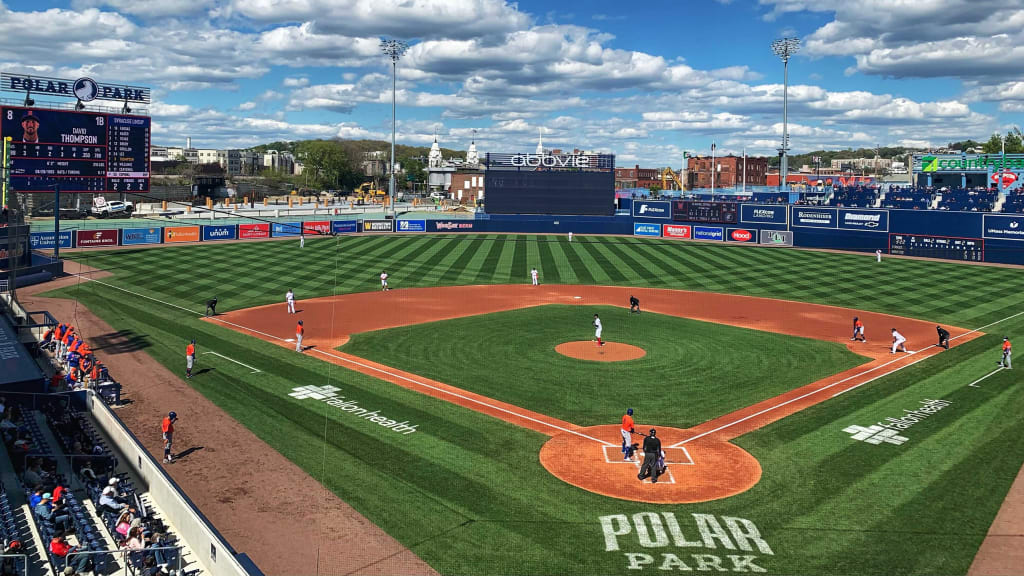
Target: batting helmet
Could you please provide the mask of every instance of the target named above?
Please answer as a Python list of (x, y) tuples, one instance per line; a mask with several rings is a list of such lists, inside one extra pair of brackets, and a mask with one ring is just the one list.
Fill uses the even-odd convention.
[(168, 415), (170, 419), (174, 420), (175, 419), (177, 418), (176, 412), (172, 411), (171, 410)]
[(633, 410), (634, 409), (630, 408), (625, 412), (629, 415), (631, 415), (633, 414)]

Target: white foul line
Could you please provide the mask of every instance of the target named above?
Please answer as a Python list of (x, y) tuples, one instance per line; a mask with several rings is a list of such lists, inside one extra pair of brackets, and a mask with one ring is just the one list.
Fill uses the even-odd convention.
[(1006, 368), (1002, 366), (973, 382), (967, 385), (970, 387), (980, 388), (980, 386), (976, 386), (976, 384), (997, 373), (1005, 369)]
[(73, 276), (77, 276), (78, 278), (97, 283), (109, 287), (143, 298), (175, 308), (189, 312), (193, 314), (198, 314), (200, 313), (182, 306), (167, 302), (136, 292), (114, 285), (79, 274), (70, 274)]
[(243, 366), (253, 371), (252, 373), (259, 373), (263, 371), (233, 359), (213, 351), (201, 352), (201, 354), (212, 354), (227, 360)]

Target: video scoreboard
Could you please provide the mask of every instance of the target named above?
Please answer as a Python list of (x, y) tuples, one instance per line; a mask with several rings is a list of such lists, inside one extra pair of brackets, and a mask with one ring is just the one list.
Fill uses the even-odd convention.
[(739, 204), (732, 202), (704, 202), (698, 201), (676, 200), (673, 207), (673, 220), (678, 221), (734, 224), (738, 221), (737, 217)]
[(119, 114), (40, 109), (20, 107), (0, 107), (0, 137), (10, 137), (9, 152), (11, 163), (10, 184), (17, 192), (52, 191), (56, 185), (64, 192), (131, 192), (148, 191), (150, 183), (150, 163), (149, 159), (151, 121), (148, 117)]
[(944, 237), (918, 234), (890, 234), (890, 253), (896, 255), (914, 256), (979, 262), (984, 260), (984, 240), (971, 238)]

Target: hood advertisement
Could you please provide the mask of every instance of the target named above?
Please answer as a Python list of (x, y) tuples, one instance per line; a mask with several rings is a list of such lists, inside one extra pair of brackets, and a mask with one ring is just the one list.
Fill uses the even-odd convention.
[(732, 242), (751, 243), (755, 244), (758, 242), (757, 231), (753, 230), (733, 228), (729, 228), (726, 232), (726, 241)]
[(989, 239), (1012, 240), (1024, 241), (1024, 214), (1010, 215), (993, 215), (985, 214), (983, 217), (983, 238)]
[[(31, 249), (54, 249), (54, 232), (32, 232), (30, 235)], [(70, 230), (60, 231), (60, 248), (73, 248), (74, 232)]]
[(164, 228), (164, 243), (175, 243), (198, 242), (200, 239), (200, 226), (184, 226), (182, 227), (172, 227)]
[(362, 228), (363, 232), (392, 232), (394, 228), (394, 220), (362, 220)]
[(650, 201), (634, 200), (632, 207), (634, 217), (642, 218), (671, 219), (671, 202), (665, 201)]
[(838, 229), (837, 209), (825, 207), (814, 207), (792, 206), (792, 226), (797, 227), (822, 228), (827, 228)]
[(747, 224), (775, 224), (784, 225), (788, 223), (788, 206), (784, 205), (755, 205), (745, 204), (740, 206), (740, 222)]
[(760, 233), (760, 245), (781, 247), (786, 246), (793, 246), (793, 232), (787, 231), (761, 230)]
[(400, 232), (426, 232), (426, 220), (399, 220), (397, 231)]
[(672, 225), (666, 224), (662, 226), (663, 230), (663, 237), (672, 238), (691, 239), (691, 226), (687, 225)]
[(888, 232), (888, 211), (880, 210), (839, 209), (838, 214), (838, 228), (848, 230), (856, 230), (876, 232)]
[(358, 220), (337, 220), (331, 222), (331, 232), (334, 234), (341, 234), (354, 233), (358, 232)]
[(121, 230), (121, 245), (127, 245), (158, 244), (162, 242), (163, 232), (163, 228), (126, 228)]
[(256, 224), (242, 224), (238, 225), (238, 238), (243, 239), (253, 239), (270, 238), (270, 223), (258, 223)]
[(698, 240), (707, 240), (724, 241), (724, 232), (722, 227), (693, 226), (693, 239)]
[(458, 220), (454, 221), (431, 221), (430, 226), (434, 231), (442, 232), (459, 231), (470, 231), (474, 230), (474, 222), (470, 220)]
[(287, 222), (285, 223), (272, 223), (271, 228), (271, 233), (273, 237), (280, 237), (297, 236), (301, 235), (302, 229), (302, 222)]
[(302, 226), (304, 233), (308, 235), (331, 235), (331, 225), (330, 221), (305, 221)]
[(105, 247), (118, 246), (118, 229), (103, 229), (101, 230), (77, 230), (76, 244), (80, 248)]
[(236, 238), (236, 225), (204, 225), (202, 228), (202, 240), (205, 241), (232, 240)]
[(657, 224), (643, 223), (634, 223), (634, 235), (639, 236), (660, 237), (661, 233), (661, 226)]

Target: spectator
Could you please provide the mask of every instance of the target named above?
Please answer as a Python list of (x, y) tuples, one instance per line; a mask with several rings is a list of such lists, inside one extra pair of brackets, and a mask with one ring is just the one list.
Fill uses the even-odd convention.
[(44, 492), (45, 492), (42, 486), (36, 486), (33, 491), (29, 498), (29, 504), (31, 509), (35, 510), (36, 506), (38, 506), (42, 499)]
[(133, 518), (130, 510), (123, 510), (115, 524), (115, 532), (121, 535), (122, 540), (128, 538), (132, 523)]
[(20, 541), (16, 539), (5, 539), (3, 542), (3, 547), (0, 552), (4, 557), (0, 558), (0, 576), (16, 576), (22, 573), (17, 568), (14, 555), (23, 553), (22, 545)]
[(17, 434), (18, 426), (14, 422), (9, 411), (7, 412), (0, 421), (0, 434), (2, 434), (3, 440), (5, 445), (13, 441)]
[(37, 486), (43, 484), (45, 479), (44, 474), (38, 461), (39, 460), (34, 460), (26, 470), (23, 475), (24, 484), (27, 486)]
[(106, 486), (103, 490), (99, 502), (99, 507), (101, 511), (115, 514), (119, 513), (128, 506), (124, 503), (119, 501), (119, 495), (116, 488), (118, 482), (117, 478), (111, 478)]
[(70, 515), (60, 507), (54, 506), (51, 493), (44, 493), (40, 502), (34, 509), (36, 516), (52, 523), (65, 532), (73, 531)]
[(145, 549), (145, 545), (144, 538), (141, 527), (135, 527), (130, 529), (124, 543), (123, 548), (135, 551), (140, 551)]
[(55, 556), (65, 559), (66, 568), (72, 568), (75, 573), (83, 573), (88, 570), (89, 562), (89, 556), (85, 554), (76, 555), (68, 557), (80, 551), (78, 546), (70, 546), (67, 542), (63, 534), (57, 534), (50, 543), (50, 552)]

